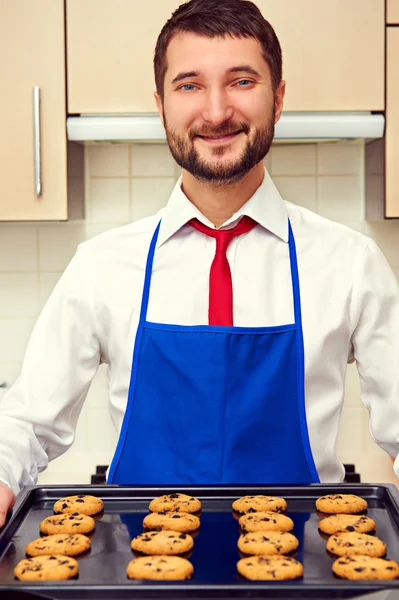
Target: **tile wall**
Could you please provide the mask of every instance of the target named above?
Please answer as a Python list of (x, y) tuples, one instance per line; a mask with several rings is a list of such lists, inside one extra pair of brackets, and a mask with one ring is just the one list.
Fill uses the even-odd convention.
[[(85, 148), (86, 221), (38, 224), (0, 224), (0, 381), (13, 382), (18, 375), (29, 334), (39, 313), (60, 275), (73, 255), (78, 244), (106, 230), (154, 213), (165, 204), (179, 174), (178, 168), (165, 144), (119, 144), (97, 145), (91, 144)], [(328, 218), (342, 222), (376, 239), (399, 279), (399, 221), (366, 222), (364, 216), (364, 143), (357, 141), (310, 145), (274, 145), (265, 163), (283, 197), (306, 207)], [(79, 421), (74, 445), (68, 452), (51, 463), (48, 469), (40, 475), (40, 482), (87, 483), (97, 464), (109, 464), (117, 439), (107, 409), (106, 369), (102, 366), (94, 379)], [(368, 413), (361, 401), (359, 384), (355, 366), (349, 366), (348, 371), (345, 403), (342, 415), (340, 434), (337, 444), (337, 455), (345, 462), (355, 463), (363, 481), (397, 481), (393, 474), (390, 458), (373, 442), (368, 429)]]

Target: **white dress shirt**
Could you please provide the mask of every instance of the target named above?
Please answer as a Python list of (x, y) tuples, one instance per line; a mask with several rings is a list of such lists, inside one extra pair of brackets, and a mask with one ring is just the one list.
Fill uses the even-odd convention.
[[(73, 442), (75, 426), (89, 387), (100, 363), (108, 364), (110, 415), (118, 432), (121, 428), (127, 401), (133, 350), (141, 303), (145, 264), (151, 238), (158, 222), (162, 219), (155, 255), (147, 319), (151, 321), (187, 325), (208, 324), (209, 268), (214, 257), (215, 240), (192, 228), (187, 222), (194, 216), (210, 227), (214, 227), (184, 195), (178, 180), (166, 207), (153, 216), (107, 232), (81, 244), (41, 313), (28, 345), (20, 377), (0, 403), (0, 478), (18, 492), (19, 486), (35, 483), (39, 472), (46, 468), (48, 461), (63, 453)], [(347, 362), (356, 361), (360, 376), (362, 400), (370, 412), (370, 429), (375, 441), (393, 457), (399, 453), (399, 289), (390, 267), (373, 240), (354, 230), (321, 217), (304, 208), (282, 200), (266, 170), (262, 184), (244, 206), (222, 226), (231, 228), (244, 214), (252, 217), (259, 225), (245, 235), (234, 238), (227, 251), (232, 274), (234, 326), (272, 326), (292, 323), (294, 319), (288, 244), (288, 217), (291, 222), (296, 243), (300, 285), (304, 337), (306, 413), (311, 447), (321, 482), (341, 482), (345, 472), (334, 451), (343, 399)], [(394, 470), (399, 473), (398, 459)]]

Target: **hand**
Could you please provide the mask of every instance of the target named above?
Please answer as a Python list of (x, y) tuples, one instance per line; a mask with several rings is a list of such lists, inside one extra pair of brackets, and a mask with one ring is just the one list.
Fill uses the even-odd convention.
[(16, 498), (13, 492), (9, 487), (4, 484), (0, 483), (0, 529), (5, 523), (7, 513), (13, 506), (15, 502)]

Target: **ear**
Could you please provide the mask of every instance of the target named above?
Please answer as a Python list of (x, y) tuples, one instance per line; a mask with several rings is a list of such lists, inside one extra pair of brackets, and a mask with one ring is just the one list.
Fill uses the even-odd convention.
[(154, 96), (156, 103), (157, 107), (160, 117), (162, 124), (164, 127), (163, 111), (163, 107), (162, 100), (158, 92), (156, 91), (154, 92)]
[(275, 124), (279, 121), (283, 108), (283, 101), (284, 99), (286, 82), (282, 79), (278, 86), (275, 95)]

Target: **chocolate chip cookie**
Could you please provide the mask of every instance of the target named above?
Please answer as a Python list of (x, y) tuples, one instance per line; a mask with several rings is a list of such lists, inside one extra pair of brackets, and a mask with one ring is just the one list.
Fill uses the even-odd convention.
[(270, 531), (258, 531), (240, 535), (238, 542), (238, 547), (240, 551), (246, 554), (259, 555), (271, 555), (286, 554), (294, 550), (298, 547), (298, 541), (296, 537), (290, 533), (286, 532)]
[(43, 520), (40, 525), (40, 532), (47, 535), (55, 534), (66, 533), (70, 534), (79, 533), (85, 534), (95, 529), (95, 522), (93, 518), (87, 515), (82, 515), (76, 512), (71, 515), (67, 514), (63, 514), (50, 516)]
[(386, 559), (362, 555), (348, 556), (338, 558), (332, 565), (333, 572), (339, 577), (352, 580), (391, 580), (399, 577), (399, 566), (395, 561)]
[(86, 515), (94, 515), (102, 511), (104, 507), (104, 503), (101, 499), (91, 495), (76, 495), (62, 498), (55, 503), (53, 509), (55, 513), (72, 514), (76, 512)]
[(232, 505), (232, 509), (240, 513), (244, 513), (265, 511), (280, 512), (285, 512), (287, 509), (287, 504), (284, 498), (271, 496), (258, 495), (254, 496), (244, 496), (234, 501)]
[(190, 534), (167, 530), (165, 531), (150, 531), (139, 535), (131, 541), (131, 549), (137, 551), (150, 555), (177, 555), (191, 550), (194, 544), (193, 539)]
[(336, 514), (325, 518), (319, 521), (318, 526), (320, 530), (324, 533), (331, 535), (338, 532), (343, 531), (363, 533), (367, 533), (376, 530), (376, 524), (374, 520), (364, 515), (363, 516), (347, 514)]
[(270, 511), (262, 511), (264, 512), (249, 513), (244, 515), (239, 518), (239, 524), (241, 529), (244, 533), (256, 531), (268, 531), (272, 530), (277, 531), (291, 531), (294, 526), (293, 520), (285, 515)]
[(376, 557), (380, 557), (386, 555), (386, 544), (377, 537), (366, 534), (354, 532), (340, 532), (333, 535), (328, 539), (326, 547), (328, 551), (339, 556), (352, 555), (366, 555)]
[(161, 496), (152, 500), (149, 506), (149, 510), (153, 512), (163, 512), (165, 511), (194, 513), (201, 510), (201, 504), (200, 500), (188, 495), (180, 493), (170, 494)]
[(194, 531), (200, 527), (200, 521), (198, 517), (189, 513), (169, 512), (165, 512), (155, 512), (146, 516), (143, 521), (143, 526), (148, 529), (153, 530), (169, 530), (186, 533), (192, 531)]
[(91, 545), (91, 542), (89, 538), (81, 534), (55, 534), (39, 538), (27, 544), (26, 549), (26, 554), (30, 556), (55, 555), (53, 554), (59, 555), (74, 556), (82, 553), (90, 549)]
[(240, 560), (237, 564), (237, 569), (240, 574), (246, 578), (252, 580), (288, 580), (302, 577), (303, 573), (303, 567), (301, 563), (291, 557), (281, 556), (251, 556)]
[(324, 513), (331, 514), (355, 514), (366, 510), (368, 505), (366, 500), (358, 496), (350, 494), (331, 494), (320, 497), (316, 501), (316, 509)]
[(175, 556), (160, 555), (158, 556), (140, 557), (132, 560), (127, 567), (127, 574), (129, 578), (141, 580), (183, 580), (188, 579), (192, 576), (194, 569), (191, 563), (187, 560), (183, 558)]
[(66, 580), (78, 575), (78, 562), (73, 558), (60, 555), (51, 555), (49, 556), (42, 556), (21, 560), (14, 570), (14, 574), (17, 579), (25, 581), (39, 581)]

